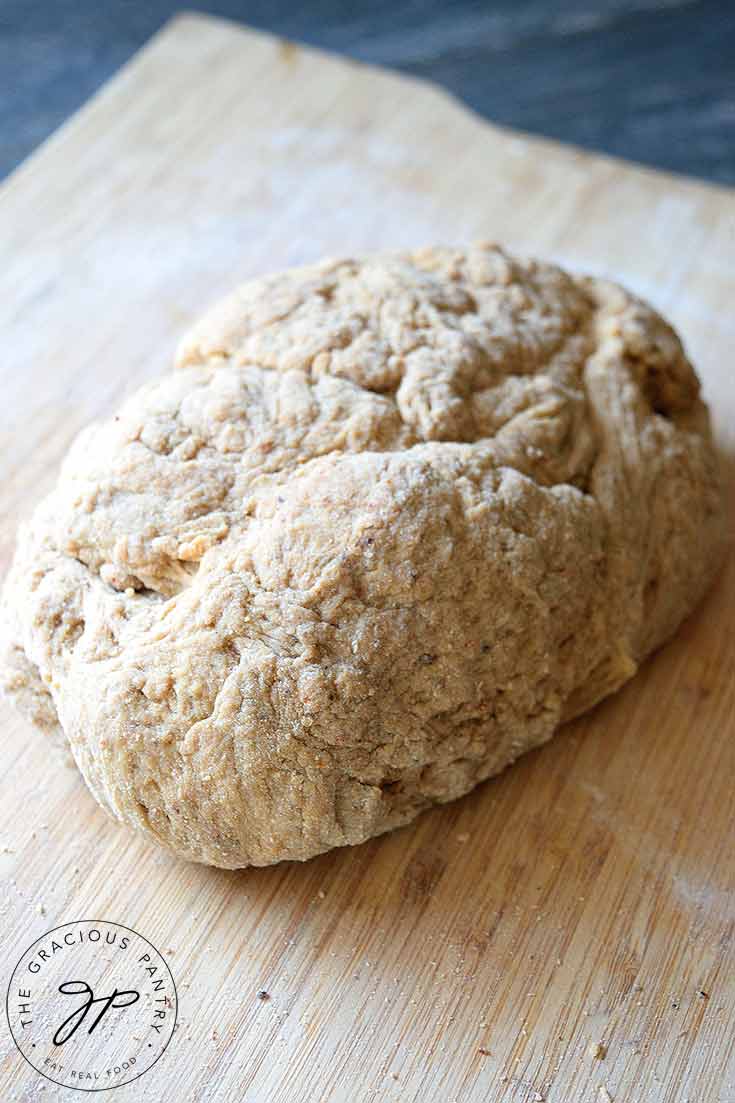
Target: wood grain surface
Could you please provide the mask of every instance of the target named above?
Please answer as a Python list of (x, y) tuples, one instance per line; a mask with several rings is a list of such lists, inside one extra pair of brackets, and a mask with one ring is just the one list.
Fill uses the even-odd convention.
[[(28, 725), (2, 706), (0, 836), (2, 980), (34, 937), (64, 921), (102, 917), (135, 928), (165, 953), (179, 987), (180, 1024), (166, 1053), (147, 1075), (110, 1096), (117, 1103), (165, 1101), (503, 1103), (735, 1103), (735, 641), (735, 577), (730, 566), (702, 608), (626, 689), (472, 795), (384, 838), (300, 864), (232, 873), (185, 865), (152, 848), (104, 817), (77, 776)], [(2, 566), (10, 560), (15, 523), (52, 483), (57, 464), (79, 428), (168, 365), (178, 336), (208, 302), (249, 275), (331, 254), (491, 237), (516, 248), (621, 279), (669, 315), (683, 333), (713, 407), (718, 442), (730, 475), (735, 453), (735, 200), (733, 193), (647, 172), (491, 128), (429, 86), (308, 51), (210, 19), (188, 16), (176, 20), (6, 184), (0, 193), (0, 331), (2, 335)], [(1, 1100), (80, 1099), (33, 1074), (2, 1029)]]
[[(196, 7), (211, 14), (240, 20), (266, 31), (375, 64), (385, 64), (441, 84), (490, 120), (673, 171), (735, 185), (735, 4), (730, 0), (352, 0), (196, 0)], [(0, 0), (0, 177), (9, 171), (105, 81), (182, 5), (179, 0)]]

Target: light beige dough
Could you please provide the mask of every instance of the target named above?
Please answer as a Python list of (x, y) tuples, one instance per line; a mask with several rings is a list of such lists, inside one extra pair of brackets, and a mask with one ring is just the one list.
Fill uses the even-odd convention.
[(208, 314), (181, 345), (175, 371), (141, 389), (114, 417), (91, 425), (73, 444), (55, 489), (23, 528), (4, 594), (5, 686), (37, 723), (64, 735), (89, 788), (108, 812), (183, 857), (228, 868), (304, 858), (405, 824), (430, 805), (454, 799), (552, 736), (560, 723), (590, 707), (632, 677), (643, 658), (672, 634), (709, 585), (722, 555), (723, 518), (717, 469), (698, 381), (675, 333), (652, 309), (611, 282), (570, 276), (552, 265), (513, 259), (493, 245), (428, 250), (405, 255), (327, 262), (248, 283)]

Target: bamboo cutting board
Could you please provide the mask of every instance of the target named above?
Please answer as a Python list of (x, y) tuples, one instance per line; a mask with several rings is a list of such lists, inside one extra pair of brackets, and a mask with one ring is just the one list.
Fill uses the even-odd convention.
[[(30, 942), (59, 923), (86, 918), (114, 920), (136, 929), (165, 953), (179, 988), (179, 1025), (162, 1059), (138, 1081), (113, 1093), (115, 1103), (203, 1100), (257, 1103), (388, 1102), (731, 1103), (735, 1100), (735, 694), (733, 690), (735, 577), (729, 569), (703, 607), (625, 690), (473, 794), (387, 837), (301, 864), (231, 873), (184, 865), (106, 820), (74, 773), (27, 724), (2, 706), (0, 835), (2, 983)], [(58, 461), (80, 427), (168, 365), (178, 336), (206, 304), (249, 275), (331, 254), (491, 237), (518, 249), (621, 279), (673, 318), (703, 377), (721, 449), (730, 470), (735, 449), (735, 195), (494, 129), (432, 87), (306, 50), (208, 18), (186, 14), (169, 25), (127, 68), (8, 181), (0, 193), (0, 330), (2, 334), (2, 567), (10, 560), (15, 522), (52, 483)], [(39, 1076), (21, 1059), (6, 1028), (1, 1033), (1, 1100), (80, 1099)]]

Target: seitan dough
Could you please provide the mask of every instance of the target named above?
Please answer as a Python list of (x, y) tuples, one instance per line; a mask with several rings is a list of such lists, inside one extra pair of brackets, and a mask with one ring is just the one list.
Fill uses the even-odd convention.
[(64, 461), (57, 487), (22, 529), (4, 595), (6, 638), (5, 686), (37, 723), (63, 735), (90, 790), (108, 812), (182, 857), (227, 868), (303, 858), (403, 825), (430, 805), (454, 799), (552, 736), (561, 722), (589, 708), (631, 678), (644, 657), (671, 635), (704, 593), (722, 557), (723, 515), (716, 463), (698, 381), (675, 333), (651, 308), (611, 282), (570, 276), (553, 265), (513, 259), (496, 246), (481, 244), (466, 250), (435, 248), (404, 255), (328, 262), (250, 282), (209, 313), (182, 343), (174, 370), (135, 393), (115, 416), (86, 428)]

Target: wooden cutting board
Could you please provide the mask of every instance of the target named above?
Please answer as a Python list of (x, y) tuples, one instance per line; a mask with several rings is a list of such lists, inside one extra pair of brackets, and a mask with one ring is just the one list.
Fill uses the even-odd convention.
[[(179, 1026), (166, 1053), (150, 1072), (111, 1097), (122, 1101), (350, 1101), (614, 1103), (732, 1103), (735, 1099), (735, 693), (735, 575), (729, 569), (700, 611), (626, 689), (474, 794), (384, 838), (311, 861), (263, 870), (223, 872), (182, 864), (105, 819), (73, 770), (50, 752), (42, 736), (2, 706), (0, 834), (2, 984), (29, 943), (55, 925), (83, 918), (114, 920), (134, 928), (164, 951), (179, 986)], [(430, 86), (326, 56), (209, 18), (185, 15), (175, 21), (4, 185), (0, 194), (0, 331), (2, 335), (2, 566), (10, 560), (15, 522), (52, 483), (58, 462), (79, 428), (168, 365), (178, 336), (208, 302), (250, 275), (332, 254), (489, 237), (581, 269), (620, 278), (673, 318), (700, 369), (728, 470), (735, 454), (735, 193), (664, 176), (492, 128)], [(0, 1093), (2, 1100), (79, 1099), (33, 1073), (3, 1030)]]

